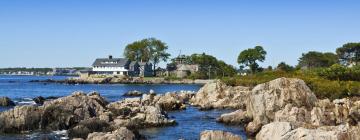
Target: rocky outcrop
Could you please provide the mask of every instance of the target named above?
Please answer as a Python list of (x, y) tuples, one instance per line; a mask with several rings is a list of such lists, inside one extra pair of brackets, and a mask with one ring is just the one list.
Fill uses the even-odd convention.
[(105, 107), (107, 103), (100, 95), (96, 93), (92, 93), (88, 95), (80, 92), (76, 92), (72, 95), (55, 100), (47, 102), (42, 106), (18, 106), (11, 110), (0, 113), (0, 123), (3, 125), (0, 125), (0, 132), (16, 133), (19, 132), (39, 129), (54, 130), (58, 130), (67, 129), (83, 120), (85, 120), (93, 117), (97, 117), (106, 112), (106, 108)]
[(0, 97), (0, 106), (15, 106), (15, 104), (10, 98), (6, 97)]
[(292, 126), (291, 123), (287, 122), (274, 122), (263, 126), (260, 132), (256, 135), (256, 139), (259, 140), (270, 140), (274, 139), (279, 140), (290, 140), (288, 139), (296, 140), (305, 140), (309, 139), (318, 140), (356, 140), (360, 138), (359, 135), (360, 137), (359, 130), (360, 132), (359, 126), (340, 125), (338, 126), (326, 126), (313, 129), (312, 128), (308, 128)]
[(192, 105), (198, 106), (202, 109), (221, 108), (228, 108), (243, 109), (246, 107), (246, 103), (248, 99), (249, 94), (251, 93), (249, 88), (247, 87), (238, 86), (236, 87), (228, 86), (224, 83), (219, 80), (216, 80), (205, 85), (198, 91), (194, 98), (193, 97), (190, 101)]
[(105, 133), (103, 132), (95, 132), (88, 135), (87, 140), (133, 140), (137, 139), (137, 136), (130, 130), (125, 127), (122, 127), (112, 132)]
[[(262, 139), (341, 139), (359, 139), (358, 133), (359, 135), (360, 107), (360, 102), (357, 97), (340, 99), (337, 99), (331, 102), (330, 99), (318, 100), (302, 80), (289, 78), (281, 78), (256, 86), (249, 95), (248, 101), (246, 105), (246, 111), (238, 110), (234, 112), (222, 115), (218, 120), (220, 122), (232, 124), (245, 124), (248, 134), (254, 136), (257, 134), (256, 138), (261, 140)], [(252, 121), (248, 123), (247, 121)]]
[(316, 97), (305, 83), (305, 82), (299, 79), (287, 78), (281, 78), (262, 84), (258, 85), (252, 89), (252, 91), (249, 97), (248, 103), (246, 108), (248, 116), (252, 117), (253, 121), (248, 125), (247, 129), (250, 134), (255, 134), (259, 129), (262, 125), (267, 124), (274, 121), (275, 115), (276, 112), (284, 108), (287, 104), (291, 104), (295, 107), (301, 107), (310, 108), (315, 105), (317, 99)]
[(42, 116), (41, 118), (42, 111), (43, 110), (39, 108), (34, 106), (16, 106), (15, 108), (1, 113), (0, 116), (0, 132), (7, 133), (17, 133), (31, 130), (35, 130), (40, 128), (40, 126), (39, 122), (41, 122)]
[(43, 110), (42, 115), (42, 119), (41, 123), (42, 129), (58, 130), (67, 129), (83, 120), (86, 120), (94, 117), (98, 117), (101, 115), (106, 113), (107, 111), (106, 109), (107, 101), (96, 92), (91, 93), (87, 95), (81, 92), (76, 92), (69, 96), (57, 99), (52, 101), (46, 102), (44, 104), (41, 108)]
[[(162, 95), (151, 95), (155, 98), (150, 98), (145, 101), (140, 98), (127, 98), (121, 101), (109, 104), (105, 99), (95, 92), (87, 94), (80, 92), (75, 92), (72, 95), (49, 101), (45, 101), (42, 106), (17, 106), (13, 109), (0, 113), (0, 133), (19, 133), (28, 131), (43, 130), (68, 130), (70, 138), (87, 138), (89, 133), (98, 132), (108, 133), (105, 132), (115, 131), (111, 134), (118, 137), (117, 129), (123, 130), (122, 127), (137, 128), (155, 127), (176, 124), (176, 121), (168, 119), (166, 112), (164, 112), (163, 108), (168, 107), (173, 110), (177, 103), (181, 103), (191, 97), (185, 93), (180, 96), (175, 96), (174, 94)], [(97, 135), (93, 134), (95, 139)]]
[(203, 131), (200, 135), (200, 140), (242, 140), (242, 138), (240, 136), (233, 134), (229, 132), (219, 131), (209, 130), (205, 130), (207, 131)]

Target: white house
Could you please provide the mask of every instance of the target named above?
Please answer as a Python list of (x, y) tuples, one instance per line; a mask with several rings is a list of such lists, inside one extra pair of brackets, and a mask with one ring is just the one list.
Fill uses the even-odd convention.
[(145, 66), (146, 68), (141, 67), (141, 65), (136, 61), (131, 61), (127, 59), (123, 58), (113, 58), (111, 55), (107, 58), (99, 58), (95, 60), (92, 66), (92, 73), (98, 74), (109, 75), (120, 75), (139, 76), (150, 76), (148, 75), (141, 75), (143, 74), (152, 72), (151, 64)]

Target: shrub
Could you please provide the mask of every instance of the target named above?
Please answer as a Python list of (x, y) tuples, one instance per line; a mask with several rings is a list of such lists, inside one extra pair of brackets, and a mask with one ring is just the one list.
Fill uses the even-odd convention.
[(346, 67), (343, 66), (338, 64), (335, 64), (331, 66), (332, 67), (321, 69), (323, 70), (318, 71), (318, 75), (327, 79), (332, 80), (350, 81), (360, 81), (360, 66), (355, 66), (350, 68)]

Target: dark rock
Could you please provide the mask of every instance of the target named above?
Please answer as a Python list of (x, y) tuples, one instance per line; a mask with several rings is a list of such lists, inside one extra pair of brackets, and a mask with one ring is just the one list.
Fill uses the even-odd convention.
[(15, 106), (15, 104), (10, 98), (6, 97), (0, 97), (0, 106)]
[(144, 94), (142, 92), (135, 90), (134, 91), (130, 91), (124, 94), (123, 96), (136, 97), (141, 96)]
[(88, 134), (92, 133), (93, 132), (107, 132), (112, 130), (110, 124), (105, 121), (101, 120), (97, 118), (89, 118), (91, 119), (84, 120), (82, 121), (74, 127), (70, 129), (69, 130), (69, 135), (70, 137), (83, 138), (87, 138)]
[(43, 104), (46, 99), (44, 97), (40, 96), (33, 98), (33, 100), (36, 104), (40, 105), (44, 105)]

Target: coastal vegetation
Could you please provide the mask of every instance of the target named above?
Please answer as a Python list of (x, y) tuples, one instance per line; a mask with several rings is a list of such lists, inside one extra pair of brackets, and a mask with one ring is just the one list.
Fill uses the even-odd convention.
[[(251, 49), (246, 50), (240, 53), (239, 58), (242, 60), (240, 64), (244, 64), (248, 67), (250, 72), (244, 75), (239, 75), (232, 77), (223, 77), (222, 79), (226, 84), (234, 86), (244, 86), (253, 87), (261, 83), (267, 82), (280, 77), (297, 78), (304, 80), (311, 90), (315, 93), (318, 98), (324, 98), (335, 99), (352, 96), (360, 96), (360, 68), (359, 64), (360, 48), (360, 43), (348, 43), (337, 49), (337, 54), (327, 52), (325, 53), (312, 51), (305, 53), (299, 58), (299, 62), (297, 66), (291, 66), (282, 61), (274, 70), (270, 67), (266, 69), (260, 69), (255, 60), (264, 60), (264, 57), (260, 57), (259, 53)], [(250, 51), (253, 54), (258, 54), (256, 55), (249, 55)]]

